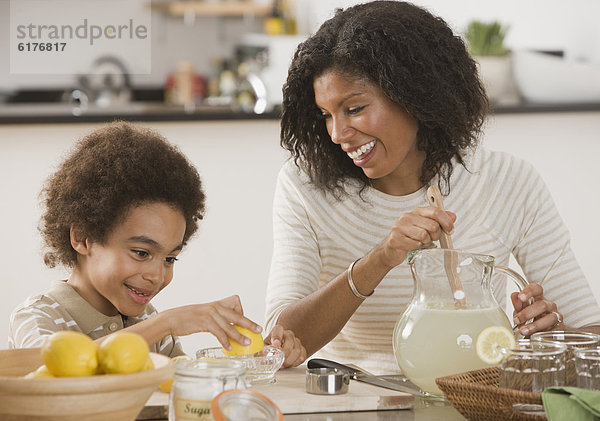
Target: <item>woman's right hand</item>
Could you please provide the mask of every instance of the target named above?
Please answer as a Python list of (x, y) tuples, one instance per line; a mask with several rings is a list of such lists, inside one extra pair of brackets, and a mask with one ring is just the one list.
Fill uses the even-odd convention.
[(243, 345), (248, 345), (251, 341), (232, 326), (232, 323), (249, 329), (257, 333), (262, 333), (262, 327), (244, 316), (241, 302), (239, 296), (235, 295), (221, 300), (203, 304), (188, 305), (167, 310), (158, 314), (166, 319), (170, 329), (170, 334), (178, 336), (185, 336), (193, 333), (204, 332), (208, 332), (214, 335), (226, 350), (232, 349), (228, 339), (230, 338)]
[(416, 208), (410, 212), (402, 214), (396, 221), (390, 233), (380, 245), (382, 248), (384, 263), (390, 268), (395, 267), (403, 262), (406, 258), (409, 252), (439, 239), (441, 235), (442, 230), (448, 234), (453, 232), (456, 215), (448, 211), (443, 211), (435, 207), (429, 206), (425, 207)]

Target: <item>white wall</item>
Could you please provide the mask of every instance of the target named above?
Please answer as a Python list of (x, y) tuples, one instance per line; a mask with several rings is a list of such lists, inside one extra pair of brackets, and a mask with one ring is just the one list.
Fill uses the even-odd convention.
[[(285, 156), (279, 145), (279, 121), (274, 121), (239, 122), (143, 123), (160, 131), (185, 152), (199, 169), (207, 192), (207, 215), (199, 231), (177, 263), (173, 283), (154, 300), (159, 310), (190, 303), (211, 301), (236, 293), (240, 295), (248, 316), (262, 324), (264, 320), (264, 297), (272, 247), (271, 206), (276, 176)], [(491, 149), (509, 151), (532, 162), (546, 180), (558, 207), (572, 234), (572, 245), (598, 300), (600, 296), (600, 285), (597, 274), (599, 225), (596, 220), (600, 199), (595, 183), (600, 151), (600, 112), (500, 115), (490, 120), (484, 142)], [(0, 254), (3, 258), (0, 282), (4, 304), (0, 307), (0, 348), (6, 348), (9, 313), (30, 294), (45, 291), (51, 279), (66, 278), (64, 271), (44, 269), (41, 257), (41, 243), (36, 228), (40, 213), (37, 196), (43, 182), (77, 138), (91, 131), (96, 125), (61, 125), (0, 126), (0, 240)], [(182, 339), (184, 347), (192, 355), (198, 348), (218, 345), (209, 334), (196, 334)]]
[[(492, 21), (497, 20), (509, 28), (506, 40), (507, 46), (514, 49), (565, 50), (566, 55), (581, 60), (588, 60), (600, 63), (600, 27), (597, 23), (597, 18), (600, 14), (600, 2), (593, 0), (573, 0), (568, 2), (561, 0), (505, 0), (501, 1), (491, 0), (413, 0), (412, 3), (426, 8), (434, 14), (440, 16), (458, 33), (463, 33), (470, 20)], [(314, 32), (324, 20), (332, 15), (335, 7), (344, 7), (365, 2), (365, 0), (296, 0), (304, 9), (303, 16), (306, 16), (303, 24), (308, 26), (308, 32)]]

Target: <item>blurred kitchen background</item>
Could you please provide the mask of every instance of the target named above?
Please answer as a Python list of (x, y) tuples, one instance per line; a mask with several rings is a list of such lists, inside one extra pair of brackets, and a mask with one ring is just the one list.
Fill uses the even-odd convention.
[[(65, 277), (67, 272), (45, 269), (41, 257), (41, 243), (36, 227), (41, 212), (37, 197), (43, 182), (78, 138), (114, 118), (132, 120), (160, 131), (183, 150), (198, 167), (207, 191), (207, 214), (199, 232), (178, 261), (174, 282), (154, 301), (159, 309), (196, 302), (210, 301), (239, 293), (247, 315), (260, 323), (264, 323), (264, 296), (272, 249), (271, 204), (277, 172), (286, 157), (279, 145), (279, 117), (282, 85), (295, 47), (339, 7), (347, 7), (360, 1), (326, 0), (235, 0), (172, 1), (126, 0), (134, 7), (151, 8), (151, 74), (130, 74), (128, 58), (107, 54), (87, 62), (74, 63), (71, 75), (10, 74), (9, 60), (9, 0), (0, 0), (0, 198), (0, 254), (6, 257), (0, 280), (7, 301), (0, 311), (0, 348), (5, 348), (9, 313), (28, 295), (46, 290), (50, 280)], [(600, 202), (593, 184), (600, 148), (600, 64), (600, 2), (593, 0), (503, 0), (421, 0), (413, 2), (444, 18), (456, 31), (481, 47), (473, 50), (494, 107), (482, 142), (489, 148), (508, 151), (531, 161), (543, 175), (572, 234), (573, 247), (598, 299), (600, 292), (596, 263), (600, 225), (594, 221)], [(207, 333), (182, 338), (186, 351), (192, 355), (197, 348), (217, 344)], [(491, 33), (502, 40), (490, 49), (480, 43)]]
[[(335, 7), (353, 4), (358, 1), (278, 0), (226, 0), (170, 1), (128, 0), (131, 8), (151, 9), (151, 74), (128, 74), (133, 67), (126, 56), (104, 55), (87, 62), (81, 60), (72, 63), (73, 73), (61, 75), (10, 74), (8, 59), (0, 63), (0, 118), (15, 122), (36, 115), (41, 119), (50, 117), (62, 119), (78, 116), (74, 121), (102, 121), (106, 116), (135, 115), (144, 118), (201, 118), (230, 111), (257, 115), (276, 112), (281, 100), (281, 86), (285, 78), (288, 63), (296, 45), (319, 26)], [(444, 17), (459, 34), (466, 34), (471, 22), (491, 23), (497, 22), (505, 36), (501, 51), (479, 50), (474, 52), (482, 64), (482, 71), (495, 106), (504, 107), (568, 103), (576, 105), (600, 101), (600, 28), (595, 20), (600, 13), (600, 3), (593, 0), (575, 0), (567, 5), (559, 0), (507, 1), (430, 0), (417, 3)], [(8, 29), (9, 1), (0, 0), (0, 27)], [(9, 48), (9, 36), (0, 38), (0, 52), (5, 56)], [(485, 41), (486, 32), (478, 36)]]

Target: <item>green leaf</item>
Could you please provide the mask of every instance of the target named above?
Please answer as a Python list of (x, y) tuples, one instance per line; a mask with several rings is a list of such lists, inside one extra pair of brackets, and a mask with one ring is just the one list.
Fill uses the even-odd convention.
[(475, 56), (500, 56), (505, 55), (509, 52), (504, 46), (504, 40), (506, 33), (506, 29), (497, 21), (487, 23), (479, 21), (471, 21), (468, 26), (465, 35), (471, 54)]

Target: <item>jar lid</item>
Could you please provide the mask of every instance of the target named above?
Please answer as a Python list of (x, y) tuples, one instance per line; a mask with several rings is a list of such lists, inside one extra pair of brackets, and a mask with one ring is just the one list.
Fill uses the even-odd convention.
[(211, 411), (215, 421), (237, 421), (242, 419), (246, 419), (260, 421), (283, 421), (284, 419), (282, 412), (275, 403), (265, 396), (252, 390), (242, 389), (231, 389), (221, 393), (214, 398), (211, 403)]
[(176, 364), (176, 370), (175, 374), (179, 376), (214, 378), (227, 377), (239, 377), (245, 375), (246, 369), (242, 363), (238, 361), (232, 360), (205, 359), (203, 360), (181, 361)]

